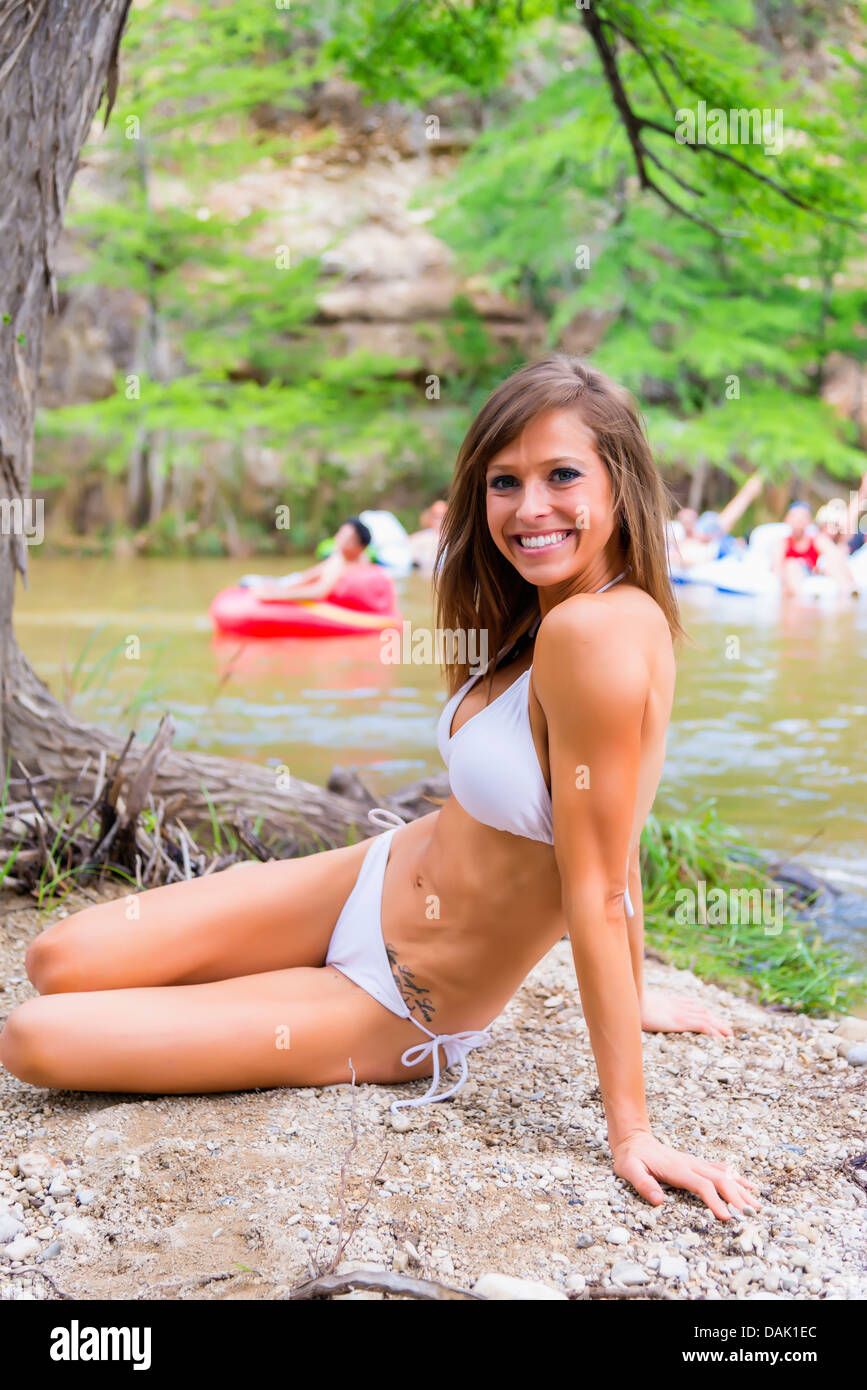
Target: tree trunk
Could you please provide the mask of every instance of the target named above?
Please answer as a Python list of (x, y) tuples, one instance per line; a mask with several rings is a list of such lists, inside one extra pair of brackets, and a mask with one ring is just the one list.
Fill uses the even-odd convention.
[[(27, 544), (40, 541), (39, 509), (30, 496), (35, 400), (42, 355), (45, 317), (49, 306), (57, 313), (54, 257), (67, 198), (82, 147), (104, 94), (107, 122), (116, 92), (118, 47), (132, 0), (0, 0), (0, 472), (0, 788), (9, 765), (14, 776), (20, 761), (32, 775), (46, 774), (62, 788), (69, 786), (90, 756), (90, 776), (79, 781), (79, 793), (92, 787), (100, 750), (118, 756), (124, 741), (93, 726), (76, 723), (37, 676), (17, 646), (12, 624), (16, 573), (27, 584)], [(280, 790), (274, 771), (228, 759), (167, 752), (152, 785), (155, 795), (184, 797), (187, 824), (210, 818), (202, 782), (219, 813), (238, 806), (272, 830), (292, 831), (303, 844), (307, 828), (327, 842), (344, 843), (346, 829), (353, 825), (362, 836), (375, 833), (360, 803), (291, 778), (288, 790)], [(132, 744), (124, 764), (126, 778), (134, 776), (146, 744), (140, 740)]]

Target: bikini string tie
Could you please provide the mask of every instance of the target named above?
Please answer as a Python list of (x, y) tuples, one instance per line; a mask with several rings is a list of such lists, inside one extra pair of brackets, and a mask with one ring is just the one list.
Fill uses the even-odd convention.
[[(414, 1044), (402, 1054), (401, 1060), (405, 1066), (413, 1066), (430, 1056), (433, 1062), (433, 1076), (427, 1092), (421, 1097), (395, 1101), (389, 1107), (392, 1113), (403, 1107), (417, 1106), (450, 1098), (462, 1087), (468, 1078), (467, 1053), (475, 1048), (487, 1045), (491, 1040), (488, 1030), (468, 1030), (463, 1032), (441, 1035), (429, 1034), (429, 1042)], [(440, 1081), (441, 1071), (438, 1053), (439, 1045), (446, 1051), (447, 1066), (453, 1065), (446, 1050), (448, 1043), (457, 1044), (459, 1062), (461, 1070), (460, 1079), (451, 1087), (440, 1094), (435, 1094)], [(420, 1027), (424, 1027), (413, 1020)]]

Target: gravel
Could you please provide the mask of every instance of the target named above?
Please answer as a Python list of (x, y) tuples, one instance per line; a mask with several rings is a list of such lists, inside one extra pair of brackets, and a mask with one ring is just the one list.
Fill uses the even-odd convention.
[[(717, 1222), (697, 1196), (668, 1189), (662, 1207), (652, 1208), (612, 1171), (592, 1052), (579, 1004), (569, 943), (560, 941), (540, 963), (494, 1025), (492, 1045), (471, 1057), (471, 1079), (454, 1100), (389, 1117), (390, 1101), (420, 1094), (428, 1082), (273, 1090), (194, 1096), (133, 1097), (36, 1089), (0, 1070), (0, 1299), (55, 1299), (58, 1292), (33, 1269), (50, 1260), (53, 1284), (76, 1298), (276, 1298), (337, 1259), (341, 1215), (340, 1172), (352, 1140), (351, 1113), (354, 1102), (358, 1142), (346, 1162), (344, 1239), (338, 1257), (482, 1292), (492, 1286), (496, 1298), (582, 1298), (609, 1289), (611, 1297), (841, 1299), (867, 1298), (863, 1243), (867, 1189), (865, 1150), (867, 1074), (850, 1056), (867, 1043), (867, 1020), (816, 1019), (765, 1010), (746, 998), (648, 958), (647, 985), (699, 998), (731, 1023), (735, 1037), (644, 1034), (645, 1076), (649, 1110), (657, 1137), (709, 1160), (724, 1161), (761, 1185), (761, 1212)], [(1, 994), (7, 1010), (33, 993), (21, 969), (24, 949), (36, 926), (32, 910), (14, 907), (0, 936), (0, 971), (23, 980)]]

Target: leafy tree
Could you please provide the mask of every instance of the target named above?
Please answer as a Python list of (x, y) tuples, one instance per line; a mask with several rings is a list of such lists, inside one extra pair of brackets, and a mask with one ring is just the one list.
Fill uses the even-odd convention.
[[(709, 463), (730, 471), (758, 467), (770, 479), (813, 472), (820, 463), (835, 476), (858, 475), (865, 463), (852, 425), (840, 420), (820, 397), (823, 365), (832, 350), (865, 361), (863, 276), (858, 274), (865, 203), (862, 61), (822, 33), (827, 76), (819, 85), (782, 50), (770, 22), (772, 7), (735, 0), (722, 7), (686, 0), (674, 10), (661, 0), (640, 4), (601, 0), (585, 8), (562, 0), (456, 5), (447, 0), (393, 6), (360, 0), (324, 45), (372, 97), (425, 103), (432, 110), (442, 95), (473, 92), (483, 101), (484, 127), (445, 187), (434, 190), (440, 212), (431, 225), (460, 255), (464, 266), (509, 295), (527, 294), (546, 319), (548, 346), (560, 344), (580, 315), (607, 325), (593, 360), (646, 399), (653, 437), (665, 460), (691, 469)], [(765, 143), (690, 144), (679, 139), (703, 101), (706, 111), (768, 111)], [(815, 38), (816, 8), (790, 5), (786, 8)], [(843, 30), (846, 6), (825, 6), (824, 22)], [(382, 62), (393, 36), (401, 62)], [(738, 135), (759, 133), (753, 122), (729, 127)]]
[[(110, 202), (81, 195), (67, 219), (90, 249), (87, 269), (66, 281), (135, 290), (146, 304), (134, 371), (117, 377), (115, 393), (101, 400), (41, 413), (38, 425), (43, 437), (83, 433), (95, 440), (107, 471), (128, 474), (132, 525), (155, 521), (164, 502), (166, 477), (177, 469), (194, 469), (205, 441), (234, 441), (236, 461), (245, 438), (280, 450), (292, 501), (314, 490), (317, 465), (333, 451), (393, 450), (407, 445), (407, 426), (391, 410), (410, 389), (396, 378), (406, 362), (361, 351), (335, 361), (311, 323), (317, 311), (316, 290), (322, 273), (319, 258), (293, 255), (292, 227), (259, 210), (235, 221), (211, 213), (201, 202), (208, 186), (263, 158), (287, 162), (311, 144), (252, 128), (251, 114), (274, 106), (299, 107), (303, 92), (327, 73), (311, 14), (265, 7), (201, 6), (189, 14), (166, 0), (132, 11), (123, 49), (123, 74), (112, 126), (84, 155), (101, 165), (116, 194)], [(166, 204), (165, 183), (185, 189), (184, 205)]]

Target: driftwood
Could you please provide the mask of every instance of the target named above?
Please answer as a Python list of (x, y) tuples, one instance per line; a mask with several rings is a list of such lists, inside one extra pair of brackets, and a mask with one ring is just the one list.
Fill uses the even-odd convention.
[[(408, 820), (429, 813), (448, 793), (447, 777), (424, 779), (391, 796), (375, 799), (355, 773), (335, 767), (326, 790), (312, 788), (320, 799), (317, 827), (291, 817), (288, 807), (282, 818), (263, 816), (255, 805), (227, 807), (217, 792), (199, 800), (167, 779), (172, 795), (160, 794), (167, 782), (163, 769), (170, 760), (174, 721), (166, 714), (149, 745), (140, 749), (131, 733), (112, 758), (104, 748), (87, 756), (63, 793), (65, 779), (54, 785), (50, 772), (32, 770), (18, 758), (13, 761), (0, 818), (0, 885), (42, 897), (71, 879), (82, 886), (95, 876), (120, 875), (139, 889), (210, 874), (242, 861), (284, 858), (345, 844), (350, 833), (360, 839), (378, 833), (365, 814), (374, 804), (383, 804)], [(233, 770), (235, 799), (239, 798), (245, 764), (224, 760)], [(263, 823), (257, 832), (250, 820), (254, 812)], [(324, 815), (330, 832), (322, 835)]]
[[(292, 1301), (331, 1297), (357, 1288), (428, 1301), (491, 1301), (483, 1295), (467, 1290), (382, 1269), (384, 1270), (360, 1270), (320, 1276), (294, 1288), (288, 1296)], [(590, 1285), (568, 1301), (583, 1301), (607, 1299), (621, 1300), (635, 1298), (673, 1300), (675, 1296), (660, 1285), (632, 1288), (618, 1288), (601, 1285)]]
[(416, 1299), (441, 1301), (456, 1300), (488, 1301), (484, 1297), (465, 1290), (385, 1270), (359, 1270), (351, 1272), (325, 1275), (311, 1280), (293, 1289), (289, 1297), (292, 1301), (328, 1297), (348, 1292), (354, 1289), (364, 1289), (412, 1297)]
[[(23, 661), (8, 673), (9, 696), (5, 712), (13, 780), (8, 800), (18, 803), (29, 789), (22, 777), (22, 766), (30, 770), (33, 787), (50, 787), (55, 794), (94, 801), (100, 796), (99, 767), (108, 767), (111, 778), (119, 771), (128, 788), (124, 799), (128, 805), (146, 786), (155, 803), (164, 802), (168, 819), (181, 808), (188, 829), (198, 831), (211, 825), (212, 811), (220, 823), (234, 824), (237, 817), (243, 817), (264, 843), (295, 843), (298, 853), (343, 846), (351, 832), (357, 840), (379, 832), (367, 819), (367, 810), (375, 804), (387, 806), (408, 820), (436, 809), (436, 802), (424, 799), (426, 794), (443, 799), (449, 793), (446, 774), (415, 783), (396, 795), (375, 799), (353, 774), (336, 768), (325, 789), (295, 776), (279, 776), (275, 768), (230, 758), (174, 751), (169, 739), (158, 749), (131, 735), (125, 741), (96, 726), (79, 724), (55, 699)], [(153, 766), (141, 766), (150, 749)], [(135, 782), (141, 768), (142, 782)]]

